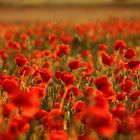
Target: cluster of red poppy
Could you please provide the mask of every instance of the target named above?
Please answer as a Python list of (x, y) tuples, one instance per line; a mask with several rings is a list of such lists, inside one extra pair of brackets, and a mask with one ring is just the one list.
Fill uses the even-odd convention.
[(0, 23), (0, 140), (106, 140), (124, 139), (140, 140), (140, 46), (138, 46), (140, 41), (140, 20), (109, 19), (109, 21), (92, 22), (83, 24), (59, 23), (54, 23), (50, 22), (44, 23), (36, 23), (32, 24), (28, 23), (10, 24)]

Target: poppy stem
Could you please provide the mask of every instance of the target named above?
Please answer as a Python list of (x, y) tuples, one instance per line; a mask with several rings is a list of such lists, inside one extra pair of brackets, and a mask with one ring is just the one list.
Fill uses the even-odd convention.
[(65, 98), (67, 94), (67, 88), (66, 86), (63, 97), (62, 98), (60, 105), (60, 111), (62, 111), (64, 103)]
[(8, 59), (5, 59), (2, 66), (1, 71), (2, 72), (4, 70), (7, 60)]

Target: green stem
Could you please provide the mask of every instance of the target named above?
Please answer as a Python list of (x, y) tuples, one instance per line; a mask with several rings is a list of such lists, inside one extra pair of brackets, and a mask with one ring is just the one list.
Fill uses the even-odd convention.
[(65, 98), (67, 94), (67, 88), (65, 88), (64, 94), (61, 101), (60, 106), (60, 111), (62, 111), (64, 103)]
[(1, 71), (1, 73), (4, 69), (6, 64), (7, 59), (5, 59), (2, 66)]

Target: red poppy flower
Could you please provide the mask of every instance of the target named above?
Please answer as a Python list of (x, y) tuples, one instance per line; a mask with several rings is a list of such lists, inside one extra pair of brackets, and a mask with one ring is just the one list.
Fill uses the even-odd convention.
[(61, 109), (52, 109), (50, 112), (51, 117), (55, 120), (59, 120), (63, 119), (64, 115), (65, 114), (61, 111), (59, 110)]
[(30, 88), (30, 91), (35, 93), (33, 94), (38, 94), (36, 95), (40, 98), (44, 98), (46, 95), (46, 90), (43, 88), (35, 86), (34, 86)]
[(0, 58), (3, 60), (5, 60), (7, 57), (6, 51), (3, 49), (1, 49), (0, 52)]
[(118, 49), (123, 50), (125, 47), (126, 49), (126, 43), (125, 42), (121, 40), (117, 40), (114, 45), (114, 47), (116, 50), (120, 50)]
[(86, 50), (84, 50), (81, 55), (81, 56), (88, 57), (86, 56), (90, 55), (90, 51)]
[(48, 69), (51, 65), (51, 63), (49, 62), (45, 62), (42, 64), (42, 68), (47, 68)]
[(55, 110), (56, 109), (60, 109), (61, 106), (59, 102), (55, 102), (54, 105)]
[(129, 48), (124, 55), (125, 58), (130, 59), (136, 56), (136, 52), (133, 48)]
[(3, 116), (8, 118), (11, 114), (11, 113), (13, 110), (14, 106), (12, 104), (8, 103), (4, 104), (2, 106), (2, 112)]
[(2, 84), (1, 86), (2, 86), (4, 90), (8, 92), (9, 96), (10, 94), (11, 96), (14, 91), (15, 90), (19, 87), (19, 83), (18, 85), (17, 81), (8, 79), (5, 79)]
[(126, 92), (123, 92), (116, 95), (117, 100), (122, 101), (126, 99)]
[(136, 70), (140, 68), (140, 60), (133, 60), (129, 61), (126, 65), (126, 67), (132, 70)]
[(42, 123), (44, 127), (45, 128), (46, 128), (50, 130), (51, 130), (52, 125), (51, 127), (53, 119), (51, 115), (47, 112), (46, 113), (45, 117), (44, 115), (42, 119)]
[(108, 47), (107, 46), (106, 44), (99, 44), (99, 49), (105, 51), (106, 51)]
[(55, 34), (50, 34), (48, 38), (49, 44), (51, 44), (55, 42), (56, 41), (56, 37)]
[(64, 127), (64, 121), (61, 119), (60, 118), (56, 119), (55, 120), (55, 116), (54, 118), (49, 114), (45, 115), (42, 119), (42, 121), (44, 128), (45, 128), (51, 131), (52, 130), (62, 130)]
[(60, 39), (63, 43), (67, 44), (72, 42), (72, 38), (70, 36), (66, 35), (62, 35)]
[[(68, 100), (72, 98), (70, 97), (77, 97), (81, 95), (81, 93), (77, 87), (73, 86), (67, 89), (67, 91), (66, 98), (64, 99)], [(64, 92), (64, 91), (63, 89), (60, 93), (61, 97), (63, 96)]]
[(15, 116), (11, 121), (10, 119), (8, 130), (11, 134), (18, 135), (20, 133), (25, 133), (29, 130), (30, 126), (26, 119), (25, 118), (25, 117), (20, 118), (22, 117), (17, 117)]
[(78, 135), (78, 140), (99, 140), (99, 139), (93, 136), (89, 136), (85, 134), (86, 135)]
[(84, 101), (76, 101), (73, 106), (73, 109), (75, 113), (78, 113), (85, 109), (86, 105)]
[(52, 76), (52, 72), (51, 71), (40, 68), (38, 70), (43, 81), (47, 83), (51, 80)]
[(118, 123), (117, 128), (117, 132), (120, 134), (128, 135), (133, 132), (136, 128), (136, 126), (135, 119), (132, 117), (126, 117), (125, 119), (128, 121), (123, 121)]
[(16, 50), (19, 50), (20, 48), (20, 44), (18, 42), (14, 41), (10, 41), (8, 44), (8, 46)]
[(50, 136), (50, 140), (68, 140), (68, 135), (66, 134), (67, 133), (61, 130), (53, 130), (52, 132), (51, 130)]
[(35, 40), (34, 44), (36, 44), (34, 45), (38, 47), (41, 46), (43, 44), (43, 40), (41, 39), (36, 39), (38, 40)]
[(102, 60), (103, 64), (111, 66), (113, 62), (113, 57), (108, 55), (106, 52), (102, 52)]
[(0, 133), (0, 140), (15, 140), (17, 138), (12, 134), (11, 134), (8, 132), (4, 132)]
[(111, 111), (113, 115), (117, 117), (121, 120), (125, 119), (127, 115), (126, 106), (124, 103), (121, 103), (117, 104), (114, 108), (113, 107)]
[(9, 30), (5, 32), (4, 37), (6, 40), (11, 40), (14, 36), (14, 32), (13, 31), (9, 31)]
[(28, 116), (26, 117), (31, 117), (36, 114), (36, 113), (39, 109), (40, 105), (40, 101), (38, 95), (35, 93), (31, 91), (27, 92), (22, 91), (18, 90), (17, 90), (15, 94), (15, 95), (10, 98), (10, 103), (12, 103), (15, 107), (20, 108), (21, 108), (22, 114), (23, 115)]
[(134, 115), (136, 127), (136, 129), (139, 133), (140, 131), (140, 109), (137, 109)]
[(110, 89), (111, 85), (107, 77), (108, 76), (104, 76), (100, 78), (96, 78), (94, 81), (94, 83), (98, 90), (101, 90), (102, 92), (106, 92)]
[(59, 57), (61, 57), (69, 53), (70, 51), (70, 49), (68, 45), (62, 44), (60, 45), (59, 45), (56, 51), (56, 55)]
[(19, 38), (24, 42), (27, 40), (28, 36), (27, 34), (21, 34), (20, 33)]
[(36, 58), (38, 58), (42, 57), (43, 53), (41, 50), (34, 50), (33, 52), (33, 56)]
[(105, 95), (105, 96), (108, 100), (110, 103), (115, 101), (116, 99), (116, 94), (112, 87), (110, 85), (110, 89), (109, 87), (108, 91), (104, 91)]
[(89, 87), (83, 91), (84, 96), (88, 97), (92, 97), (94, 95), (95, 89), (93, 87)]
[(32, 74), (34, 73), (34, 69), (32, 67), (28, 66), (23, 66), (23, 67), (19, 69), (18, 73), (20, 74), (18, 75), (23, 75), (23, 73), (25, 77), (27, 77)]
[(27, 59), (24, 55), (20, 54), (19, 54), (15, 56), (15, 60), (17, 65), (20, 67), (21, 66), (27, 65), (28, 64), (28, 60)]
[(48, 112), (45, 110), (40, 109), (35, 115), (35, 119), (38, 120), (42, 119), (44, 116), (48, 115)]
[(132, 80), (128, 79), (126, 79), (121, 85), (122, 92), (123, 91), (129, 93), (130, 93), (131, 90), (134, 86), (134, 82)]
[(108, 110), (109, 108), (109, 104), (107, 99), (101, 94), (97, 94), (94, 98), (95, 102), (95, 106), (103, 109)]
[(116, 129), (115, 127), (115, 123), (111, 114), (108, 110), (104, 109), (94, 106), (90, 106), (85, 109), (84, 110), (82, 116), (82, 121), (86, 127), (91, 128), (89, 129), (94, 129), (96, 132), (102, 136), (110, 138), (114, 135)]
[(40, 76), (40, 74), (38, 69), (33, 73), (33, 77), (32, 75), (33, 79), (41, 77)]
[(119, 83), (123, 82), (124, 78), (121, 74), (121, 77), (120, 75), (116, 75), (115, 77), (115, 81)]
[(26, 42), (22, 42), (20, 43), (22, 50), (27, 50), (27, 43)]
[(94, 67), (93, 63), (88, 63), (90, 64), (85, 64), (85, 69), (82, 74), (82, 79), (86, 79), (89, 75), (93, 73), (94, 69)]
[(73, 84), (76, 80), (75, 76), (73, 74), (66, 72), (64, 72), (61, 79), (62, 79), (63, 82), (68, 86)]
[(133, 100), (138, 99), (136, 98), (140, 97), (140, 91), (139, 90), (132, 93), (130, 93), (130, 98)]
[(72, 60), (68, 65), (69, 68), (72, 69), (77, 69), (82, 66), (82, 62), (78, 60)]
[(51, 54), (50, 50), (47, 49), (43, 51), (43, 53), (45, 57), (49, 57)]
[(63, 74), (64, 73), (60, 71), (56, 71), (56, 74), (55, 75), (57, 80), (61, 80), (61, 78)]

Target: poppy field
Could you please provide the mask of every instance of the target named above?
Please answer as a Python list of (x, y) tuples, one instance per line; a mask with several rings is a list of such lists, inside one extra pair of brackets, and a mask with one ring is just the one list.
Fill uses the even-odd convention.
[(103, 21), (96, 21), (81, 23), (60, 22), (56, 23), (51, 21), (34, 23), (0, 23), (0, 140), (140, 140), (140, 19), (131, 19), (131, 20), (111, 18)]

